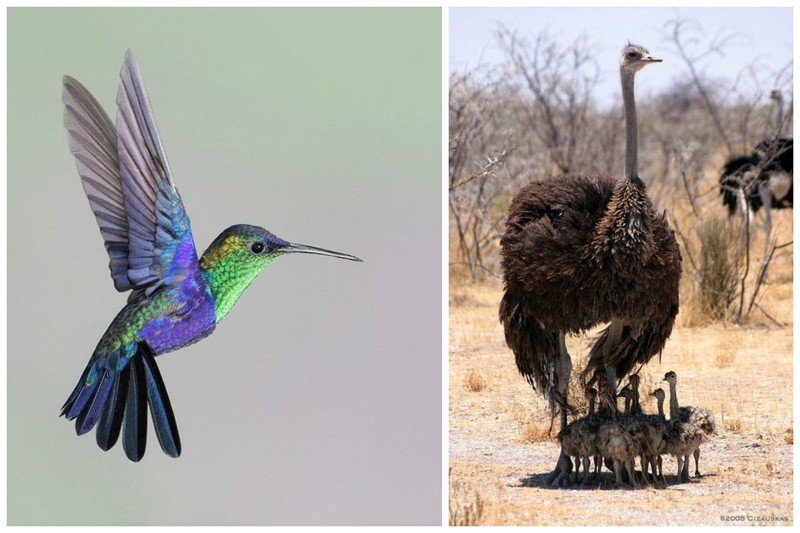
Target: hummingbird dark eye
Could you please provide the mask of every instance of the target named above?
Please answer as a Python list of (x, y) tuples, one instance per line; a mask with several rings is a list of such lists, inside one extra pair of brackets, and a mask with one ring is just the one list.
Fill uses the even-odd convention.
[(265, 248), (264, 244), (260, 242), (254, 242), (251, 246), (251, 251), (256, 254), (259, 254), (263, 252)]

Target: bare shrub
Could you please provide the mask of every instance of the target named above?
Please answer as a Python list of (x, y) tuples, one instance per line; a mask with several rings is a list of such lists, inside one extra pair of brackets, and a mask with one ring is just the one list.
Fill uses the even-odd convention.
[(731, 230), (730, 224), (719, 216), (703, 220), (698, 226), (697, 235), (699, 242), (697, 281), (698, 289), (696, 294), (701, 312), (712, 320), (721, 320), (727, 317), (731, 306), (738, 293), (738, 285), (741, 274), (741, 241), (736, 232)]

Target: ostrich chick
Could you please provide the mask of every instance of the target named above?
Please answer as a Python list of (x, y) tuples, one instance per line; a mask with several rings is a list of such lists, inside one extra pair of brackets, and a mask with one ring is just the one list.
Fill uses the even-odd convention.
[[(700, 444), (707, 442), (716, 432), (715, 418), (709, 410), (703, 408), (690, 406), (679, 406), (676, 389), (677, 385), (677, 374), (673, 371), (668, 371), (663, 380), (668, 382), (670, 387), (670, 421), (674, 424), (673, 430), (677, 432), (678, 441), (688, 446), (697, 444), (691, 452), (695, 460), (695, 477), (701, 477), (699, 469)], [(688, 480), (689, 458), (687, 454), (684, 458), (683, 471), (680, 475), (683, 480)], [(679, 457), (679, 468), (681, 462)]]
[(638, 486), (633, 471), (633, 458), (638, 454), (639, 448), (637, 444), (626, 429), (625, 418), (620, 416), (616, 408), (616, 400), (607, 389), (603, 388), (600, 392), (601, 404), (614, 414), (600, 425), (597, 436), (597, 448), (602, 457), (610, 459), (613, 465), (616, 485), (622, 487), (622, 468), (626, 469), (629, 479), (634, 488)]

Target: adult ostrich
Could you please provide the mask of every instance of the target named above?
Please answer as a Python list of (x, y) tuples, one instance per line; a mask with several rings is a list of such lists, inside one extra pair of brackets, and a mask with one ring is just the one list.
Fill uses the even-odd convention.
[(719, 180), (723, 204), (727, 207), (729, 216), (733, 215), (745, 206), (755, 213), (764, 205), (767, 219), (772, 208), (793, 208), (793, 139), (782, 137), (784, 122), (784, 102), (781, 90), (775, 89), (770, 92), (770, 99), (775, 102), (776, 118), (775, 137), (762, 140), (750, 154), (733, 156), (725, 162)]
[(784, 122), (784, 103), (782, 92), (778, 89), (773, 89), (770, 94), (770, 98), (776, 103), (776, 133), (775, 138), (762, 140), (755, 148), (755, 155), (759, 158), (762, 171), (759, 175), (759, 190), (762, 202), (767, 208), (793, 208), (793, 139), (782, 137)]
[[(605, 176), (561, 175), (525, 186), (511, 202), (504, 236), (501, 241), (505, 288), (499, 311), (508, 347), (514, 352), (518, 370), (532, 386), (549, 399), (553, 419), (559, 410), (561, 430), (567, 426), (568, 399), (567, 394), (572, 364), (565, 345), (565, 334), (583, 332), (602, 323), (610, 323), (595, 340), (583, 377), (588, 385), (596, 381), (615, 397), (619, 379), (660, 352), (670, 334), (678, 308), (678, 288), (681, 269), (680, 250), (664, 216), (656, 213), (637, 171), (637, 124), (634, 97), (634, 74), (645, 66), (659, 61), (640, 46), (628, 44), (621, 53), (620, 69), (626, 124), (625, 174), (621, 180)], [(570, 459), (562, 454), (548, 481), (557, 484), (565, 480), (561, 466)]]

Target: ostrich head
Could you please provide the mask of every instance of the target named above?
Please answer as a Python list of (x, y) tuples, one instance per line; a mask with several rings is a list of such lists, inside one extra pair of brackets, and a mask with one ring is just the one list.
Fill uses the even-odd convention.
[(662, 62), (662, 59), (652, 57), (648, 51), (641, 46), (629, 43), (622, 51), (620, 59), (620, 70), (633, 73), (637, 72), (645, 66), (651, 63)]
[(629, 383), (630, 385), (634, 390), (638, 388), (640, 382), (640, 378), (637, 374), (633, 374), (629, 376)]
[(654, 396), (657, 400), (662, 401), (665, 399), (665, 393), (663, 389), (659, 388), (657, 388), (650, 393), (650, 396)]
[(769, 98), (772, 100), (776, 101), (780, 101), (783, 99), (781, 90), (779, 89), (773, 89), (770, 93)]
[(677, 376), (675, 372), (674, 371), (670, 371), (665, 374), (663, 381), (666, 381), (672, 385), (676, 384), (677, 382)]
[(629, 387), (631, 386), (626, 386), (621, 389), (617, 395), (618, 399), (620, 397), (627, 399), (632, 399), (633, 397), (633, 390)]

